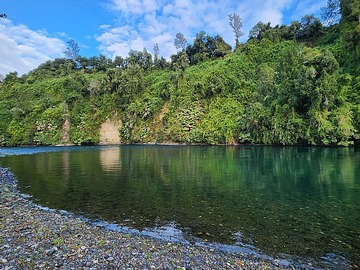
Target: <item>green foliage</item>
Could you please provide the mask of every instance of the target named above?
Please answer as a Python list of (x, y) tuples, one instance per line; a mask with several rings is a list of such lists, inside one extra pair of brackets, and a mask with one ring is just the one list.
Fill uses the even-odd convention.
[(203, 135), (205, 141), (210, 144), (216, 144), (220, 143), (227, 144), (232, 144), (237, 143), (239, 135), (240, 121), (244, 112), (243, 105), (235, 99), (231, 98), (221, 98), (217, 97), (209, 104), (208, 112), (205, 116), (201, 124), (201, 131)]
[(75, 103), (71, 112), (71, 122), (70, 137), (71, 141), (78, 145), (99, 143), (99, 130), (101, 123), (101, 119), (98, 113), (97, 108), (92, 107), (91, 104), (79, 101), (80, 102)]
[(199, 143), (204, 142), (200, 135), (200, 128), (201, 120), (203, 116), (203, 108), (201, 103), (195, 102), (190, 104), (187, 104), (192, 106), (183, 107), (179, 107), (178, 109), (172, 111), (167, 119), (166, 118), (167, 134), (168, 138), (172, 141), (179, 142), (195, 143)]
[[(159, 58), (157, 50), (154, 60), (148, 51), (130, 51), (128, 57), (123, 58), (118, 56), (113, 60), (102, 55), (89, 58), (78, 56), (73, 60), (61, 58), (46, 62), (20, 78), (16, 72), (7, 74), (0, 83), (0, 145), (13, 145), (36, 144), (48, 145), (62, 143), (64, 133), (69, 134), (71, 142), (77, 144), (95, 144), (99, 142), (99, 128), (104, 121), (115, 115), (121, 119), (120, 138), (123, 143), (171, 142), (218, 144), (258, 143), (267, 144), (286, 144), (348, 145), (360, 142), (360, 69), (358, 64), (360, 58), (358, 8), (356, 1), (341, 2), (341, 23), (325, 27), (314, 16), (304, 16), (301, 22), (293, 22), (289, 25), (274, 26), (260, 22), (250, 31), (249, 40), (232, 52), (230, 46), (219, 36), (210, 36), (201, 31), (190, 45), (181, 33), (177, 36), (176, 45), (183, 50), (171, 57), (171, 63)], [(229, 20), (235, 25), (236, 13)]]
[(209, 36), (205, 32), (201, 32), (197, 34), (197, 35), (194, 41), (193, 45), (189, 45), (186, 50), (186, 53), (188, 57), (190, 65), (194, 65), (205, 61), (209, 59), (214, 59), (218, 58), (223, 57), (231, 52), (231, 46), (224, 41), (222, 37), (218, 35), (214, 37)]
[(44, 145), (48, 145), (60, 143), (61, 137), (61, 133), (60, 133), (63, 120), (64, 110), (63, 106), (59, 106), (57, 107), (52, 107), (47, 109), (40, 114), (37, 118), (36, 123), (35, 121), (36, 128), (33, 139), (34, 143)]
[(244, 143), (256, 143), (254, 144), (262, 143), (267, 144), (274, 143), (270, 132), (271, 124), (272, 126), (271, 119), (271, 115), (268, 107), (266, 107), (263, 103), (259, 102), (248, 103), (244, 110), (244, 114), (240, 120), (240, 127), (241, 131), (239, 135), (239, 142)]

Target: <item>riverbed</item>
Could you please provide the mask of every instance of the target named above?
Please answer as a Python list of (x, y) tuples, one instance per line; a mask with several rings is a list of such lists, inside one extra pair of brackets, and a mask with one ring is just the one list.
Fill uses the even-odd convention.
[(16, 181), (13, 174), (6, 169), (0, 168), (0, 216), (1, 226), (0, 237), (1, 241), (0, 248), (0, 269), (7, 269), (295, 269), (295, 267), (284, 261), (273, 258), (265, 259), (250, 255), (220, 252), (211, 248), (160, 240), (136, 234), (129, 234), (109, 230), (101, 226), (97, 226), (88, 220), (64, 211), (54, 210), (37, 205), (28, 200), (28, 197), (18, 192)]

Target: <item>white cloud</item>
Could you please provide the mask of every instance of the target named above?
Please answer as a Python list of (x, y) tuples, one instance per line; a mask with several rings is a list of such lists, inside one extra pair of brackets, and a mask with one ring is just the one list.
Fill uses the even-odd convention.
[(67, 33), (63, 32), (57, 32), (56, 34), (60, 37), (64, 38), (68, 38), (68, 37)]
[(111, 28), (111, 25), (105, 24), (104, 25), (100, 25), (99, 28), (105, 30)]
[[(188, 41), (192, 42), (198, 32), (204, 31), (210, 35), (220, 34), (229, 44), (234, 45), (234, 36), (232, 30), (229, 25), (228, 14), (235, 13), (239, 14), (242, 18), (243, 26), (242, 30), (245, 34), (242, 40), (245, 41), (251, 28), (259, 21), (269, 22), (273, 25), (284, 23), (284, 12), (291, 7), (301, 5), (302, 1), (296, 0), (245, 0), (240, 2), (236, 2), (231, 0), (221, 0), (217, 1), (213, 0), (109, 0), (111, 9), (119, 14), (119, 16), (117, 24), (99, 28), (103, 33), (95, 38), (99, 43), (99, 50), (110, 58), (116, 55), (126, 56), (131, 49), (142, 50), (141, 46), (145, 47), (148, 51), (152, 52), (153, 44), (158, 43), (160, 50), (160, 55), (167, 58), (176, 51), (173, 43), (176, 33), (180, 32), (184, 34)], [(304, 0), (309, 3), (311, 0)]]
[(124, 14), (131, 15), (137, 14), (141, 14), (154, 11), (160, 6), (162, 1), (160, 0), (159, 1), (153, 0), (112, 0), (110, 6), (111, 8)]
[(0, 68), (0, 74), (4, 75), (16, 71), (21, 75), (35, 68), (40, 64), (49, 59), (62, 56), (66, 46), (64, 42), (57, 38), (49, 37), (47, 33), (43, 30), (35, 31), (30, 29), (24, 25), (15, 25), (9, 20), (5, 19), (0, 21)]

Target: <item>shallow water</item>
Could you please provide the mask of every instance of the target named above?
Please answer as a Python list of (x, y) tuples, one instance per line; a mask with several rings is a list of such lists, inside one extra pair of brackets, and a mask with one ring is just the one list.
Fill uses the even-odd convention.
[(230, 250), (240, 248), (246, 252), (261, 252), (268, 255), (307, 260), (321, 266), (336, 267), (340, 264), (345, 267), (360, 262), (360, 148), (276, 147), (254, 146), (225, 147), (195, 146), (121, 146), (117, 147), (59, 147), (0, 148), (0, 166), (10, 168), (18, 178), (21, 192), (32, 195), (36, 203), (52, 208), (63, 209), (107, 222), (119, 229), (135, 230), (151, 236), (172, 238), (179, 241), (211, 243), (219, 243), (222, 248)]

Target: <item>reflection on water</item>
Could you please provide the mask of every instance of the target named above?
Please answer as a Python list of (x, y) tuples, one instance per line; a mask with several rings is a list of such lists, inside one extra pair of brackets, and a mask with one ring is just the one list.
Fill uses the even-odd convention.
[(121, 165), (119, 161), (120, 161), (120, 148), (116, 147), (117, 148), (111, 148), (100, 150), (100, 163), (103, 171), (115, 171), (119, 170)]
[(186, 239), (192, 241), (201, 240), (226, 244), (236, 244), (246, 247), (255, 247), (269, 254), (282, 253), (312, 258), (327, 257), (323, 260), (334, 261), (334, 258), (348, 258), (353, 263), (360, 261), (360, 172), (360, 150), (355, 148), (269, 147), (137, 146), (122, 146), (67, 149), (33, 155), (7, 156), (0, 159), (0, 166), (10, 167), (19, 179), (19, 186), (23, 192), (32, 194), (38, 203), (54, 208), (64, 209), (139, 230), (155, 228), (168, 228), (169, 224), (183, 231)]

